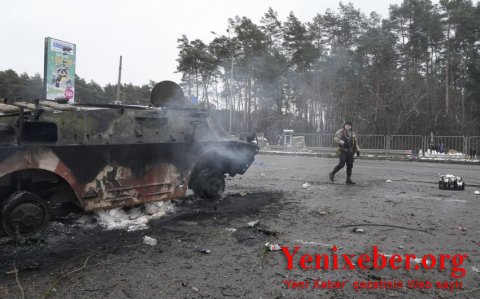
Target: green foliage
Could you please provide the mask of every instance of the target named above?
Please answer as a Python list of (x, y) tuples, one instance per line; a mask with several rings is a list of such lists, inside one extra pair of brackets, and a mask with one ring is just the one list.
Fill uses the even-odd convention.
[(0, 98), (11, 99), (20, 98), (25, 99), (29, 99), (42, 98), (43, 82), (42, 78), (39, 74), (35, 74), (33, 77), (29, 77), (28, 74), (24, 73), (19, 76), (15, 71), (10, 69), (5, 71), (0, 71)]
[[(375, 11), (366, 16), (351, 4), (340, 3), (336, 11), (328, 9), (316, 15), (311, 22), (303, 23), (291, 12), (284, 23), (279, 20), (276, 12), (270, 7), (256, 26), (249, 18), (237, 16), (229, 20), (229, 35), (218, 36), (205, 48), (217, 61), (217, 72), (212, 72), (215, 84), (208, 86), (211, 94), (224, 100), (217, 108), (230, 108), (232, 97), (236, 112), (235, 131), (256, 129), (269, 135), (269, 131), (278, 131), (302, 120), (307, 130), (318, 132), (333, 132), (344, 119), (354, 119), (358, 131), (383, 134), (427, 134), (431, 132), (446, 134), (476, 134), (480, 127), (479, 106), (480, 86), (480, 3), (475, 5), (469, 0), (442, 0), (436, 5), (430, 0), (407, 0), (390, 8), (389, 16), (383, 19)], [(182, 50), (191, 46), (185, 36), (178, 41), (183, 45), (179, 55), (179, 71), (184, 73), (185, 81), (193, 80), (194, 61)], [(229, 72), (233, 69), (233, 83)]]
[[(213, 76), (215, 75), (221, 59), (228, 53), (228, 49), (222, 50), (221, 47), (223, 40), (218, 40), (212, 45), (208, 47), (204, 42), (198, 39), (190, 42), (184, 34), (178, 41), (179, 56), (178, 61), (177, 71), (183, 73), (184, 82), (183, 86), (189, 91), (188, 96), (190, 97), (192, 93), (191, 91), (194, 87), (196, 97), (199, 98), (199, 89), (202, 88), (203, 94), (207, 107), (210, 106), (208, 95), (210, 95), (208, 89)], [(213, 53), (218, 55), (216, 58)]]
[[(7, 70), (5, 71), (0, 71), (0, 98), (5, 99), (21, 99), (27, 101), (31, 101), (44, 98), (43, 85), (43, 80), (40, 74), (35, 74), (32, 78), (25, 73), (19, 76), (14, 70)], [(93, 80), (88, 83), (81, 77), (75, 75), (75, 98), (77, 103), (88, 103), (92, 104), (99, 103), (108, 103), (113, 104), (116, 99), (117, 86), (109, 84), (103, 88)], [(121, 89), (121, 101), (127, 104), (149, 105), (150, 101), (150, 92), (155, 82), (150, 82), (148, 85), (138, 86), (131, 84), (122, 84)]]

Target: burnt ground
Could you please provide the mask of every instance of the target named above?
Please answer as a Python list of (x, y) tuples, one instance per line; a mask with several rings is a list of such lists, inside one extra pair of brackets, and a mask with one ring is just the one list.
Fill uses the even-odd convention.
[[(327, 158), (272, 156), (259, 155), (246, 174), (228, 180), (225, 199), (211, 204), (191, 197), (174, 202), (177, 211), (150, 223), (150, 229), (132, 232), (121, 230), (106, 231), (93, 224), (80, 226), (68, 222), (54, 223), (41, 240), (27, 240), (20, 244), (14, 244), (4, 238), (0, 244), (0, 298), (21, 298), (20, 284), (27, 298), (195, 298), (244, 297), (253, 298), (346, 297), (410, 297), (415, 296), (439, 298), (455, 295), (474, 298), (479, 296), (480, 273), (475, 271), (480, 265), (480, 230), (479, 226), (480, 196), (473, 195), (475, 190), (480, 190), (480, 166), (434, 163), (357, 160), (353, 171), (357, 186), (345, 186), (345, 170), (339, 173), (333, 185), (326, 176), (338, 160)], [(337, 254), (372, 254), (372, 246), (377, 246), (383, 254), (438, 255), (442, 253), (469, 255), (459, 267), (466, 270), (465, 276), (459, 279), (453, 278), (451, 266), (447, 263), (447, 270), (393, 270), (388, 267), (382, 270), (302, 270), (299, 265), (299, 255), (331, 253), (332, 245), (338, 246)], [(438, 174), (452, 173), (463, 177), (467, 184), (466, 191), (438, 190)], [(433, 287), (426, 289), (409, 289), (408, 280), (462, 282), (462, 288), (451, 291)], [(294, 260), (295, 270), (286, 270), (287, 260), (282, 251), (266, 251), (266, 241), (290, 247), (301, 246)], [(403, 287), (389, 290), (382, 289), (354, 290), (353, 283), (361, 281), (380, 282), (394, 280), (403, 282)], [(314, 280), (348, 281), (343, 289), (313, 289)], [(288, 288), (285, 281), (309, 282), (308, 289)], [(141, 243), (144, 236), (156, 237), (158, 244), (152, 247)], [(248, 227), (247, 222), (260, 220), (256, 227)], [(209, 255), (195, 249), (210, 249)], [(354, 232), (353, 228), (362, 228), (364, 232)], [(310, 186), (305, 188), (301, 185), (308, 181)], [(18, 269), (17, 282), (13, 270)]]

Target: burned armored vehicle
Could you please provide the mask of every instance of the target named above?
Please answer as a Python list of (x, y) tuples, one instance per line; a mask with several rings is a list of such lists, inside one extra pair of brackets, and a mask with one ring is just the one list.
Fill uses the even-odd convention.
[(251, 164), (258, 149), (257, 145), (229, 137), (214, 124), (207, 111), (183, 106), (184, 96), (181, 87), (170, 81), (163, 81), (154, 87), (151, 94), (151, 106), (63, 104), (58, 101), (36, 101), (32, 103), (19, 101), (0, 103), (0, 185), (1, 227), (3, 232), (11, 236), (31, 236), (43, 230), (56, 212), (66, 205), (74, 205), (85, 211), (137, 205), (143, 203), (184, 197), (188, 188), (201, 197), (207, 199), (218, 199), (225, 187), (225, 175), (243, 174)]

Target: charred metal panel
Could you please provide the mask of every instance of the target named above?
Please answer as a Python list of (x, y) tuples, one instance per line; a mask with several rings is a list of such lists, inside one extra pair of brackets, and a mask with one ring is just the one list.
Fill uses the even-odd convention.
[(140, 204), (146, 202), (170, 199), (176, 197), (183, 197), (187, 189), (186, 185), (182, 180), (181, 175), (173, 165), (167, 164), (162, 164), (151, 168), (149, 172), (143, 177), (135, 178), (132, 174), (131, 169), (114, 165), (109, 165), (102, 170), (94, 180), (85, 186), (86, 191), (95, 191), (99, 197), (89, 199), (85, 201), (85, 209), (88, 210), (118, 206)]
[[(183, 197), (187, 189), (185, 181), (176, 167), (168, 163), (155, 164), (151, 163), (144, 164), (145, 168), (140, 173), (138, 167), (134, 162), (129, 165), (136, 165), (136, 169), (116, 164), (105, 164), (102, 169), (98, 170), (90, 182), (82, 182), (77, 179), (77, 175), (81, 175), (84, 169), (90, 169), (89, 164), (83, 163), (83, 167), (79, 167), (84, 160), (77, 156), (77, 163), (72, 170), (50, 149), (39, 148), (31, 149), (16, 150), (0, 162), (0, 178), (8, 174), (23, 170), (34, 169), (48, 170), (60, 176), (68, 182), (77, 196), (79, 203), (87, 210), (126, 205), (132, 205), (146, 202), (169, 199), (176, 197)], [(93, 198), (83, 199), (84, 195), (93, 192), (98, 195)], [(62, 153), (62, 147), (54, 148)]]
[[(81, 195), (83, 191), (81, 186), (79, 185), (70, 169), (68, 169), (50, 149), (36, 147), (38, 148), (31, 148), (27, 149), (23, 148), (12, 151), (12, 149), (0, 148), (0, 153), (11, 153), (7, 156), (3, 156), (0, 162), (0, 180), (12, 173), (28, 170), (44, 170), (49, 171), (58, 175), (66, 181), (71, 187), (74, 192), (77, 196)], [(15, 190), (16, 185), (13, 185), (16, 182), (12, 182), (12, 188)]]

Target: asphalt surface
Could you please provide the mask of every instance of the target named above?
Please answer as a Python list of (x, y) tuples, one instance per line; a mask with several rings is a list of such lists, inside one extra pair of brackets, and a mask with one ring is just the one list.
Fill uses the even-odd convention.
[[(336, 165), (337, 159), (326, 158), (259, 155), (246, 174), (227, 180), (226, 196), (219, 202), (205, 202), (194, 197), (175, 201), (176, 211), (150, 223), (150, 229), (131, 232), (120, 230), (106, 231), (93, 223), (81, 226), (70, 220), (52, 224), (43, 238), (16, 244), (4, 238), (0, 240), (0, 298), (29, 298), (217, 298), (226, 297), (263, 298), (311, 298), (326, 297), (354, 298), (414, 297), (439, 298), (457, 296), (475, 298), (479, 296), (480, 274), (480, 230), (479, 226), (480, 196), (473, 193), (480, 188), (480, 166), (471, 165), (363, 160), (356, 159), (354, 169), (355, 186), (345, 186), (345, 169), (337, 174), (335, 184), (328, 181), (328, 172)], [(374, 247), (391, 262), (394, 254), (399, 254), (403, 261), (397, 262), (380, 269), (371, 263), (363, 263), (365, 269), (359, 269), (359, 255), (373, 256)], [(447, 173), (463, 177), (467, 186), (464, 191), (438, 190), (438, 176)], [(286, 251), (268, 251), (264, 245), (268, 242), (286, 247)], [(406, 254), (426, 259), (419, 261), (410, 260), (411, 270), (405, 269)], [(144, 235), (157, 239), (156, 247), (143, 244)], [(330, 269), (315, 269), (326, 265), (318, 257), (329, 257)], [(287, 253), (292, 255), (292, 270), (288, 269)], [(332, 269), (334, 254), (338, 259), (338, 269)], [(344, 255), (349, 255), (355, 270), (348, 264)], [(444, 260), (444, 270), (440, 270), (440, 254)], [(456, 268), (446, 257), (447, 253), (450, 259), (456, 259)], [(293, 256), (295, 245), (300, 248)], [(380, 287), (390, 281), (390, 287)]]

